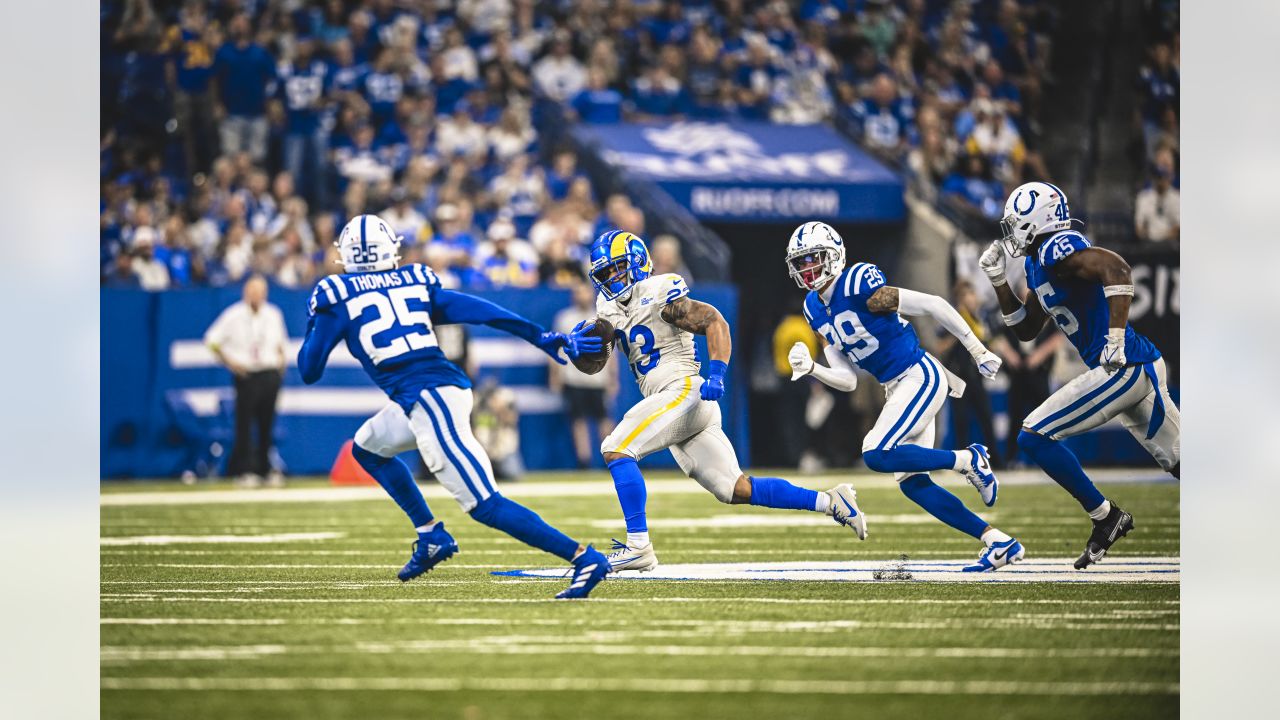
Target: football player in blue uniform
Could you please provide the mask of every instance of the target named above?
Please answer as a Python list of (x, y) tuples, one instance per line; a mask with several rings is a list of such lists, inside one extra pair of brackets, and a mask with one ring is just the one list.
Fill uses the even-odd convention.
[[(1035, 181), (1016, 188), (1007, 201), (1002, 222), (1003, 237), (984, 251), (979, 263), (994, 286), (1005, 321), (1023, 341), (1035, 338), (1051, 317), (1076, 348), (1089, 370), (1057, 391), (1025, 419), (1017, 444), (1051, 477), (1074, 497), (1093, 520), (1093, 531), (1075, 567), (1080, 570), (1102, 559), (1112, 545), (1135, 527), (1132, 516), (1103, 496), (1088, 478), (1076, 457), (1060, 440), (1091, 430), (1116, 417), (1166, 471), (1180, 476), (1180, 414), (1168, 391), (1165, 364), (1157, 347), (1127, 324), (1134, 288), (1129, 265), (1116, 253), (1092, 246), (1082, 233), (1073, 229), (1067, 198), (1057, 186)], [(1025, 304), (1009, 287), (1005, 272), (1006, 256), (1024, 257), (1029, 294), (1033, 292), (1038, 302)]]
[(457, 542), (432, 515), (407, 466), (395, 456), (417, 447), (427, 466), (472, 518), (574, 564), (572, 584), (556, 598), (585, 598), (610, 570), (607, 558), (595, 548), (578, 543), (543, 521), (537, 514), (497, 493), (490, 460), (471, 432), (472, 391), (470, 379), (442, 353), (433, 329), (436, 324), (460, 323), (489, 325), (524, 339), (563, 363), (558, 351), (563, 348), (571, 358), (601, 349), (600, 339), (587, 336), (589, 325), (568, 335), (544, 331), (540, 326), (492, 303), (470, 295), (443, 289), (431, 269), (418, 263), (399, 267), (399, 239), (381, 217), (362, 214), (346, 224), (336, 244), (346, 273), (321, 278), (310, 299), (308, 327), (297, 361), (305, 383), (319, 381), (331, 351), (342, 340), (370, 377), (389, 397), (391, 401), (356, 432), (353, 449), (355, 460), (376, 479), (406, 513), (419, 533), (410, 559), (397, 576), (404, 582), (419, 576), (458, 552)]
[(843, 239), (832, 227), (820, 222), (807, 222), (794, 230), (787, 247), (786, 262), (790, 275), (801, 288), (809, 290), (803, 312), (813, 330), (824, 339), (827, 367), (814, 362), (805, 343), (795, 343), (789, 355), (794, 381), (807, 374), (838, 390), (849, 393), (857, 386), (856, 366), (872, 374), (884, 387), (887, 399), (882, 413), (863, 443), (863, 462), (875, 472), (894, 473), (904, 494), (940, 521), (985, 543), (977, 562), (964, 568), (967, 572), (992, 571), (1023, 559), (1025, 551), (1022, 543), (988, 524), (951, 493), (931, 481), (929, 471), (952, 469), (966, 476), (989, 508), (997, 501), (998, 481), (990, 466), (988, 450), (978, 443), (957, 451), (934, 449), (934, 419), (948, 395), (960, 397), (966, 384), (921, 348), (914, 329), (902, 316), (929, 315), (961, 341), (984, 376), (993, 378), (1002, 362), (981, 343), (955, 309), (942, 298), (888, 285), (882, 272), (872, 263), (857, 263), (846, 269)]

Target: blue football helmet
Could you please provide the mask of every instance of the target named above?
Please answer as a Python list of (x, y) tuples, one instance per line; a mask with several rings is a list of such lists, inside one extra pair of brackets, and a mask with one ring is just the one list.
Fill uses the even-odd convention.
[(590, 249), (590, 276), (594, 288), (609, 301), (628, 295), (633, 286), (652, 275), (652, 261), (646, 245), (641, 238), (629, 232), (615, 230), (604, 233), (595, 240)]

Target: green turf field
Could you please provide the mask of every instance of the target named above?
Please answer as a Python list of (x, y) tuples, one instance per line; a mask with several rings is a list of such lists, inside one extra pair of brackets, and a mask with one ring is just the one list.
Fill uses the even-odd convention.
[[(330, 490), (318, 483), (296, 483), (285, 491), (235, 491), (150, 484), (104, 486), (101, 606), (102, 718), (417, 718), (773, 718), (818, 717), (1077, 718), (1098, 712), (1129, 718), (1176, 716), (1178, 708), (1179, 587), (1177, 583), (993, 583), (608, 580), (586, 602), (549, 601), (567, 582), (492, 575), (491, 571), (553, 567), (561, 563), (462, 516), (455, 503), (431, 492), (429, 502), (461, 544), (462, 553), (429, 575), (402, 586), (393, 575), (407, 557), (413, 532), (394, 504), (375, 489)], [(676, 492), (693, 482), (653, 483), (648, 506), (653, 536), (662, 564), (819, 561), (974, 558), (980, 545), (938, 524), (913, 521), (922, 513), (884, 479), (854, 476), (871, 535), (865, 543), (835, 524), (752, 524), (751, 518), (778, 511), (720, 505), (704, 492)], [(990, 519), (1025, 542), (1030, 560), (1075, 558), (1088, 534), (1087, 520), (1056, 485), (1005, 483)], [(573, 536), (603, 545), (624, 530), (605, 474), (540, 476), (507, 491)], [(1177, 484), (1099, 484), (1136, 517), (1137, 527), (1109, 559), (1179, 555)], [(976, 510), (981, 504), (967, 484), (948, 485)], [(747, 523), (717, 525), (706, 518), (745, 514)], [(254, 542), (211, 542), (227, 536), (270, 536)], [(825, 488), (831, 481), (817, 478), (804, 484)]]

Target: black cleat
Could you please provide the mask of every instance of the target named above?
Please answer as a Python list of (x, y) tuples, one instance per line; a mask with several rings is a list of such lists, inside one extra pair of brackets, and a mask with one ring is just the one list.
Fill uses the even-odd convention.
[(1110, 512), (1103, 520), (1093, 521), (1093, 528), (1085, 550), (1074, 564), (1075, 569), (1080, 570), (1100, 561), (1114, 543), (1134, 529), (1135, 525), (1132, 515), (1113, 503)]

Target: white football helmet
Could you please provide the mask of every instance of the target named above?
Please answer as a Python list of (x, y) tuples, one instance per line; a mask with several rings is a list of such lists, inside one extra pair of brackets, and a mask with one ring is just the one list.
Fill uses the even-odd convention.
[(402, 238), (396, 235), (381, 217), (367, 214), (355, 217), (346, 224), (335, 244), (339, 251), (340, 261), (347, 273), (358, 273), (384, 271), (396, 268), (400, 258), (398, 252)]
[(830, 226), (821, 222), (811, 221), (799, 226), (792, 234), (787, 245), (786, 262), (790, 276), (802, 289), (817, 290), (838, 277), (844, 270), (846, 259), (845, 247), (841, 236)]
[(1000, 242), (1011, 257), (1021, 257), (1037, 235), (1071, 228), (1071, 219), (1066, 195), (1057, 187), (1045, 182), (1028, 182), (1016, 188), (1007, 200), (1001, 225), (1003, 235)]

